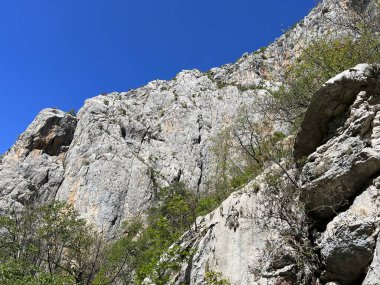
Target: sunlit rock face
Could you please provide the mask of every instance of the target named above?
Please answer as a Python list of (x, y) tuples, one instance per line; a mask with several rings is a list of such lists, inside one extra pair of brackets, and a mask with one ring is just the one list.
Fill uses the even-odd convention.
[(0, 167), (0, 200), (1, 210), (11, 207), (19, 208), (29, 203), (35, 203), (39, 204), (54, 200), (58, 189), (61, 185), (64, 175), (64, 162), (66, 154), (73, 138), (77, 122), (76, 118), (64, 112), (54, 109), (43, 109), (23, 134), (21, 134), (13, 147), (2, 156)]
[[(283, 196), (269, 198), (268, 193), (269, 186), (264, 174), (238, 192), (234, 193), (215, 211), (197, 221), (202, 225), (200, 230), (187, 233), (179, 243), (185, 248), (192, 247), (195, 253), (190, 259), (183, 264), (181, 273), (173, 278), (179, 284), (185, 280), (190, 280), (190, 284), (201, 284), (206, 272), (220, 272), (234, 284), (309, 284), (299, 280), (300, 275), (309, 279), (312, 284), (378, 284), (379, 280), (378, 236), (380, 228), (380, 159), (379, 154), (380, 120), (380, 75), (378, 66), (361, 64), (336, 76), (327, 82), (314, 95), (295, 143), (295, 155), (307, 156), (303, 167), (295, 171), (300, 194), (300, 200), (293, 200), (292, 208), (299, 215), (294, 215), (289, 227), (297, 235), (303, 236), (305, 240), (297, 245), (310, 244), (315, 254), (315, 259), (308, 257), (300, 262), (306, 267), (301, 267), (296, 244), (288, 243), (289, 236), (285, 234), (289, 225), (283, 215), (276, 212), (278, 203), (286, 201)], [(300, 228), (305, 221), (313, 227)], [(288, 186), (285, 182), (282, 187), (285, 191)], [(272, 173), (274, 169), (268, 169), (264, 172)], [(303, 204), (307, 207), (296, 208)]]
[[(334, 31), (343, 32), (340, 25), (353, 18), (353, 11), (359, 7), (365, 12), (373, 9), (375, 1), (343, 1), (324, 0), (298, 24), (266, 48), (243, 56), (235, 63), (212, 69), (205, 73), (197, 70), (183, 71), (170, 81), (152, 81), (145, 86), (128, 92), (104, 94), (87, 100), (76, 117), (55, 109), (44, 109), (0, 161), (0, 211), (15, 207), (19, 209), (28, 204), (43, 204), (58, 199), (71, 203), (80, 214), (104, 233), (105, 237), (112, 238), (123, 221), (138, 214), (143, 214), (153, 204), (157, 190), (174, 182), (182, 182), (195, 192), (209, 191), (216, 174), (216, 162), (212, 147), (221, 130), (231, 125), (243, 107), (247, 108), (255, 119), (261, 121), (263, 116), (256, 103), (270, 98), (269, 90), (274, 90), (280, 86), (286, 69), (300, 53), (307, 42)], [(182, 264), (182, 270), (173, 275), (173, 283), (204, 284), (205, 273), (211, 271), (220, 272), (235, 285), (262, 284), (301, 284), (301, 277), (315, 284), (379, 284), (379, 186), (380, 88), (378, 68), (372, 65), (362, 64), (344, 72), (330, 80), (314, 95), (297, 138), (294, 151), (296, 158), (305, 160), (305, 165), (294, 171), (306, 209), (300, 208), (297, 200), (293, 208), (296, 213), (292, 225), (314, 224), (313, 233), (301, 226), (297, 229), (301, 237), (298, 243), (311, 244), (318, 256), (307, 261), (301, 272), (295, 248), (289, 247), (288, 237), (283, 235), (293, 227), (273, 214), (274, 205), (264, 193), (271, 187), (260, 177), (232, 195), (213, 212), (198, 219), (198, 231), (186, 233), (179, 242), (181, 246), (192, 249), (192, 258)], [(276, 254), (268, 250), (268, 245), (277, 245)], [(284, 201), (279, 196), (276, 205)]]
[(234, 121), (239, 109), (245, 104), (251, 105), (259, 97), (267, 96), (267, 92), (262, 90), (251, 90), (241, 91), (237, 86), (227, 86), (220, 88), (212, 78), (198, 71), (183, 71), (173, 80), (168, 82), (160, 81), (151, 82), (147, 86), (128, 93), (116, 93), (96, 97), (87, 101), (78, 114), (79, 121), (74, 138), (66, 157), (65, 177), (56, 197), (73, 203), (84, 216), (98, 225), (107, 229), (118, 226), (123, 219), (141, 212), (149, 207), (151, 200), (160, 187), (166, 186), (175, 181), (181, 181), (195, 191), (205, 191), (213, 175), (215, 163), (210, 148), (219, 131)]

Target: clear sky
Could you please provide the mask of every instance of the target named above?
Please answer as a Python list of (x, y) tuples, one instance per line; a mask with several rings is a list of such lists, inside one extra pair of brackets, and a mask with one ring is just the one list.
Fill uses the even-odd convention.
[(48, 107), (56, 107), (66, 111), (72, 108), (78, 110), (83, 104), (84, 100), (104, 92), (125, 91), (145, 84), (153, 79), (170, 79), (181, 70), (196, 68), (203, 71), (237, 60), (243, 53), (253, 51), (270, 43), (286, 29), (304, 17), (315, 4), (315, 0), (100, 0), (0, 0), (0, 95), (2, 109), (0, 113), (0, 153), (5, 152), (32, 121), (41, 109)]

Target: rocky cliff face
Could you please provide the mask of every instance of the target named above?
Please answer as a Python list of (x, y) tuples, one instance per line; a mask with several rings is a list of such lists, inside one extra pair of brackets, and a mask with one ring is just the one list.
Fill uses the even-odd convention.
[(14, 146), (1, 158), (0, 171), (0, 212), (9, 206), (14, 206), (17, 208), (28, 203), (43, 203), (54, 199), (64, 177), (64, 163), (66, 154), (73, 138), (77, 122), (76, 118), (59, 110), (51, 109), (46, 109), (41, 111), (37, 117), (27, 129), (18, 139)]
[[(111, 233), (125, 218), (144, 211), (148, 207), (158, 187), (164, 186), (174, 181), (181, 181), (196, 191), (204, 191), (215, 173), (215, 163), (210, 149), (211, 139), (234, 120), (241, 105), (251, 105), (259, 98), (268, 95), (264, 89), (276, 88), (281, 80), (283, 70), (293, 59), (308, 40), (340, 28), (329, 19), (348, 18), (352, 7), (357, 1), (334, 1), (328, 0), (321, 3), (302, 21), (264, 50), (245, 55), (235, 63), (212, 69), (207, 74), (196, 70), (180, 72), (172, 81), (154, 81), (143, 87), (126, 93), (114, 93), (100, 96), (87, 100), (77, 117), (78, 124), (70, 126), (70, 136), (63, 141), (64, 151), (59, 150), (60, 135), (54, 132), (54, 125), (47, 124), (45, 132), (49, 140), (54, 140), (53, 146), (47, 145), (24, 146), (22, 142), (33, 133), (44, 118), (44, 111), (40, 114), (11, 150), (4, 155), (1, 174), (6, 182), (11, 176), (14, 181), (1, 188), (0, 200), (4, 201), (12, 199), (20, 203), (11, 192), (30, 193), (30, 187), (43, 196), (42, 200), (54, 197), (68, 201), (88, 219)], [(56, 163), (56, 156), (61, 157), (58, 164), (53, 166), (60, 170), (48, 172), (59, 177), (53, 187), (35, 181), (34, 175), (40, 176), (41, 171), (34, 167), (34, 162), (27, 163), (13, 153), (32, 148), (40, 149)], [(28, 169), (28, 174), (16, 167), (7, 167), (9, 160), (15, 160), (15, 164), (24, 163)], [(21, 194), (25, 202), (32, 196)], [(25, 183), (19, 183), (17, 179), (23, 179)], [(360, 6), (367, 7), (369, 3), (365, 3)]]
[[(181, 274), (174, 277), (176, 284), (202, 284), (206, 272), (220, 272), (234, 284), (322, 284), (371, 284), (380, 284), (378, 237), (380, 226), (380, 174), (379, 161), (380, 71), (379, 67), (363, 64), (345, 72), (330, 80), (315, 94), (307, 112), (295, 146), (295, 155), (308, 155), (306, 163), (302, 168), (291, 170), (298, 178), (297, 186), (281, 181), (281, 190), (273, 195), (273, 185), (267, 175), (279, 171), (272, 167), (240, 191), (232, 194), (218, 209), (206, 216), (198, 219), (200, 229), (187, 233), (179, 243), (182, 247), (192, 248), (194, 253), (183, 266)], [(296, 193), (300, 193), (300, 200), (297, 199)], [(292, 206), (286, 210), (286, 205)], [(306, 208), (301, 207), (305, 202)]]
[[(197, 70), (183, 71), (170, 81), (154, 81), (141, 88), (127, 92), (106, 94), (87, 100), (76, 117), (54, 109), (43, 110), (10, 150), (2, 156), (0, 163), (0, 210), (14, 205), (17, 209), (29, 203), (44, 203), (56, 199), (68, 201), (88, 220), (102, 229), (111, 237), (122, 221), (149, 208), (158, 189), (179, 180), (195, 191), (206, 191), (216, 172), (215, 157), (210, 149), (217, 134), (233, 122), (242, 106), (254, 106), (257, 101), (270, 96), (265, 89), (277, 88), (281, 83), (284, 69), (292, 62), (309, 40), (341, 28), (342, 20), (353, 19), (352, 11), (357, 8), (370, 10), (375, 1), (342, 1), (324, 0), (302, 21), (264, 50), (245, 55), (235, 63), (212, 69), (205, 74)], [(234, 284), (307, 284), (320, 282), (334, 284), (379, 284), (380, 248), (378, 238), (380, 213), (379, 184), (380, 88), (379, 67), (360, 65), (337, 76), (329, 81), (314, 95), (295, 145), (295, 157), (308, 157), (303, 168), (289, 170), (297, 177), (296, 185), (289, 184), (282, 177), (283, 192), (273, 194), (274, 185), (268, 183), (265, 173), (226, 200), (217, 210), (197, 220), (200, 230), (188, 233), (179, 242), (182, 247), (192, 248), (194, 253), (188, 261), (183, 263), (182, 272), (173, 275), (173, 283), (203, 284), (206, 271), (220, 272)], [(266, 173), (282, 173), (275, 166)], [(295, 187), (301, 197), (281, 194), (293, 193)], [(262, 115), (258, 110), (254, 115), (259, 121)], [(298, 206), (306, 203), (306, 211)], [(290, 208), (283, 207), (287, 202)]]

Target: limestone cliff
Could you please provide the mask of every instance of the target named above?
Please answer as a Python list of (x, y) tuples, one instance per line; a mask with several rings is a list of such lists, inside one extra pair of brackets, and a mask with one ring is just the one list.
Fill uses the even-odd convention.
[[(215, 163), (210, 151), (211, 139), (217, 135), (219, 131), (231, 123), (242, 105), (251, 105), (259, 98), (268, 95), (266, 89), (275, 88), (280, 84), (282, 73), (308, 40), (341, 28), (330, 19), (349, 18), (353, 5), (359, 5), (365, 9), (369, 9), (371, 1), (351, 1), (334, 1), (329, 0), (321, 3), (302, 21), (264, 50), (245, 55), (235, 63), (212, 69), (206, 73), (195, 70), (181, 72), (171, 81), (154, 81), (141, 88), (127, 92), (106, 94), (87, 100), (77, 117), (78, 122), (77, 126), (70, 126), (70, 134), (75, 133), (64, 141), (65, 149), (56, 171), (49, 174), (59, 176), (51, 187), (32, 180), (31, 176), (41, 175), (39, 169), (28, 164), (29, 172), (26, 176), (18, 167), (9, 167), (8, 160), (17, 160), (13, 152), (25, 152), (29, 147), (18, 141), (10, 152), (6, 153), (3, 158), (1, 175), (5, 177), (2, 181), (13, 179), (25, 179), (24, 183), (14, 182), (1, 188), (0, 199), (12, 199), (22, 204), (28, 199), (21, 201), (16, 194), (9, 195), (10, 192), (29, 193), (31, 187), (46, 199), (56, 198), (69, 201), (88, 219), (94, 222), (99, 226), (111, 232), (127, 217), (143, 211), (148, 207), (158, 187), (167, 185), (174, 181), (181, 181), (196, 191), (204, 191), (214, 174)], [(61, 152), (56, 147), (40, 144), (39, 149), (51, 160), (58, 160), (54, 157)], [(30, 132), (37, 132), (36, 125), (46, 117), (43, 111), (21, 137), (28, 137)], [(55, 136), (54, 127), (47, 124), (48, 139), (60, 141), (59, 134)], [(18, 159), (15, 164), (20, 164), (22, 159)], [(45, 191), (50, 193), (47, 197)]]
[[(284, 71), (294, 60), (308, 41), (333, 31), (340, 31), (345, 21), (354, 21), (353, 10), (359, 8), (365, 11), (373, 9), (375, 1), (361, 0), (324, 0), (303, 20), (265, 49), (244, 55), (235, 63), (212, 69), (205, 73), (197, 70), (183, 71), (170, 81), (152, 81), (145, 86), (128, 92), (105, 94), (87, 100), (76, 117), (54, 109), (43, 110), (0, 161), (0, 210), (10, 206), (20, 208), (29, 203), (46, 203), (55, 199), (66, 201), (111, 238), (123, 220), (145, 211), (149, 208), (159, 188), (180, 180), (194, 191), (206, 191), (215, 175), (216, 168), (215, 157), (210, 149), (217, 134), (233, 122), (242, 106), (254, 106), (257, 101), (270, 96), (268, 91), (281, 85)], [(199, 229), (184, 235), (179, 244), (194, 250), (191, 258), (182, 263), (182, 272), (173, 273), (173, 283), (203, 284), (205, 271), (221, 272), (234, 284), (326, 284), (379, 284), (380, 251), (378, 238), (380, 210), (379, 201), (379, 182), (380, 90), (379, 67), (363, 64), (341, 74), (327, 82), (313, 97), (295, 144), (295, 157), (308, 157), (304, 166), (288, 170), (298, 177), (294, 186), (283, 180), (283, 188), (301, 191), (300, 199), (275, 195), (264, 178), (265, 173), (231, 196), (215, 211), (198, 219)], [(253, 110), (253, 116), (259, 121), (263, 115), (258, 110)], [(307, 259), (301, 259), (300, 250), (308, 249)], [(273, 165), (267, 172), (279, 172)], [(297, 206), (306, 204), (306, 212)]]
[[(297, 180), (296, 186), (285, 182), (281, 182), (281, 191), (274, 194), (273, 187), (265, 177), (265, 172), (241, 190), (231, 195), (217, 210), (197, 220), (201, 226), (198, 230), (187, 233), (179, 243), (183, 247), (193, 248), (194, 253), (183, 265), (181, 273), (172, 278), (174, 283), (189, 282), (186, 284), (202, 284), (205, 273), (211, 271), (220, 272), (234, 284), (322, 284), (333, 282), (328, 284), (380, 284), (380, 278), (377, 242), (380, 228), (380, 171), (379, 144), (380, 78), (379, 67), (362, 64), (331, 79), (315, 94), (309, 107), (295, 146), (296, 156), (300, 153), (309, 154), (305, 166), (289, 171), (294, 173)], [(272, 173), (277, 170), (271, 167), (266, 173)], [(295, 194), (300, 191), (300, 201)], [(318, 143), (311, 146), (310, 141)], [(339, 106), (331, 102), (340, 102)], [(300, 205), (306, 204), (306, 210)], [(321, 126), (326, 131), (320, 132)]]

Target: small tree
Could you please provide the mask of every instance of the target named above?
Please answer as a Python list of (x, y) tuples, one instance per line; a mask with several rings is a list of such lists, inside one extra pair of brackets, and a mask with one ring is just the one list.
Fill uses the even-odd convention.
[(80, 219), (78, 214), (72, 207), (61, 202), (55, 202), (49, 205), (38, 207), (28, 207), (22, 212), (17, 212), (14, 208), (9, 211), (9, 215), (0, 217), (0, 260), (6, 267), (3, 272), (8, 272), (0, 278), (12, 278), (4, 283), (16, 282), (20, 280), (30, 280), (31, 284), (36, 280), (50, 278), (51, 282), (59, 282), (63, 280), (69, 284), (90, 284), (98, 269), (102, 242), (93, 229)]

